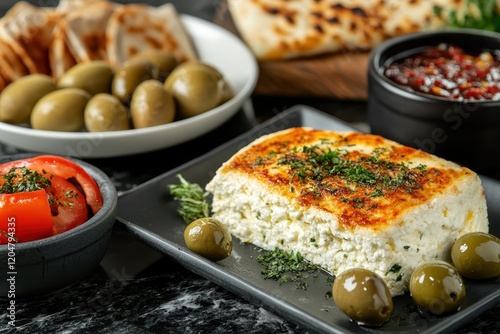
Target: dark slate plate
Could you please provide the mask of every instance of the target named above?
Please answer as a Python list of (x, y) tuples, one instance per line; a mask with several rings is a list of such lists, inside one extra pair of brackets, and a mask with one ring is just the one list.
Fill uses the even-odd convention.
[[(378, 328), (363, 328), (355, 324), (336, 308), (330, 294), (332, 277), (321, 270), (317, 272), (317, 276), (308, 278), (308, 286), (306, 290), (300, 289), (293, 282), (280, 285), (277, 281), (263, 279), (260, 274), (262, 267), (255, 258), (260, 254), (258, 247), (234, 242), (233, 256), (216, 263), (207, 260), (189, 251), (185, 246), (183, 235), (185, 225), (176, 212), (178, 205), (169, 194), (168, 185), (180, 183), (175, 174), (180, 174), (190, 182), (200, 184), (203, 188), (221, 164), (228, 159), (239, 149), (262, 135), (295, 126), (304, 126), (334, 130), (353, 130), (350, 125), (323, 112), (304, 106), (298, 105), (283, 112), (268, 121), (214, 150), (188, 163), (161, 175), (125, 193), (119, 198), (118, 211), (118, 221), (129, 231), (157, 250), (164, 253), (193, 272), (262, 307), (306, 328), (311, 331), (321, 333), (358, 333), (362, 331), (373, 333), (400, 332), (411, 333), (437, 333), (456, 329), (500, 302), (500, 279), (484, 282), (466, 281), (467, 289), (467, 298), (460, 312), (442, 318), (432, 318), (419, 315), (414, 304), (409, 295), (399, 296), (394, 299), (395, 309), (390, 321)], [(492, 178), (482, 177), (489, 206), (490, 232), (500, 236), (500, 183)]]

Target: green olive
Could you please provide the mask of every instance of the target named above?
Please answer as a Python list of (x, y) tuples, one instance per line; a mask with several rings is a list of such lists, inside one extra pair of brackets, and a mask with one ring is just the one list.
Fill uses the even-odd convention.
[(158, 67), (159, 71), (158, 78), (159, 81), (164, 82), (165, 80), (172, 71), (179, 63), (178, 59), (171, 53), (163, 50), (157, 49), (149, 49), (140, 52), (134, 55), (131, 59), (141, 59), (148, 60)]
[(436, 315), (445, 315), (459, 310), (466, 296), (466, 289), (462, 278), (454, 266), (446, 262), (437, 260), (430, 262), (424, 263), (416, 267), (410, 279), (409, 288), (411, 296), (418, 306), (420, 310)]
[(116, 96), (119, 100), (128, 105), (137, 86), (144, 81), (152, 79), (158, 79), (159, 71), (158, 67), (148, 60), (141, 59), (133, 60), (135, 59), (130, 59), (123, 63), (117, 70), (112, 81), (112, 94)]
[(43, 74), (30, 74), (14, 81), (5, 88), (0, 95), (0, 121), (14, 124), (27, 123), (29, 122), (31, 113), (35, 104), (39, 101), (38, 100), (47, 94), (56, 90), (57, 88), (56, 84), (50, 76)]
[(114, 74), (114, 72), (109, 64), (104, 61), (97, 60), (92, 62), (76, 64), (68, 70), (62, 75), (57, 84), (59, 88), (80, 88), (85, 90), (92, 96), (101, 93), (111, 93), (111, 84)]
[(369, 326), (379, 326), (386, 322), (391, 316), (393, 312), (393, 300), (388, 287), (384, 280), (380, 276), (374, 272), (363, 268), (353, 268), (345, 271), (336, 276), (332, 288), (332, 296), (337, 307), (351, 319), (360, 325)]
[(232, 92), (227, 83), (220, 72), (210, 65), (199, 62), (185, 62), (177, 66), (167, 78), (165, 82), (165, 86), (173, 95), (177, 105), (180, 118), (186, 118), (198, 115), (216, 107), (229, 99)]
[(130, 110), (133, 126), (135, 128), (142, 128), (165, 124), (172, 122), (175, 116), (175, 104), (172, 96), (158, 80), (147, 80), (138, 85), (132, 97), (130, 105)]
[(187, 246), (190, 250), (212, 261), (219, 261), (229, 256), (232, 251), (232, 237), (225, 225), (215, 218), (209, 217), (207, 218), (201, 218), (194, 221), (189, 224), (184, 231), (184, 239)]
[(472, 232), (463, 235), (456, 240), (452, 246), (451, 251), (452, 262), (462, 276), (472, 279), (488, 279), (500, 276), (500, 239), (493, 235), (481, 232)]
[(99, 93), (91, 98), (87, 104), (84, 111), (84, 120), (86, 129), (91, 132), (100, 132), (126, 130), (130, 128), (130, 121), (127, 108), (113, 95), (105, 93)]
[(41, 130), (62, 131), (82, 131), (84, 124), (84, 109), (91, 96), (85, 90), (78, 88), (64, 88), (52, 92), (41, 98), (35, 105), (31, 114), (31, 124), (32, 128)]

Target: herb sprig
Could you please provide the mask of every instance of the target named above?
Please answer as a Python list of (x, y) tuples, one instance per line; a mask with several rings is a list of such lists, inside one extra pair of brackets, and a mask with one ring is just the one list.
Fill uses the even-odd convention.
[(206, 200), (208, 193), (203, 190), (198, 184), (189, 182), (183, 178), (180, 174), (175, 175), (179, 180), (181, 184), (175, 184), (169, 185), (170, 193), (179, 204), (177, 211), (186, 224), (188, 224), (197, 219), (201, 218), (210, 217), (211, 205)]

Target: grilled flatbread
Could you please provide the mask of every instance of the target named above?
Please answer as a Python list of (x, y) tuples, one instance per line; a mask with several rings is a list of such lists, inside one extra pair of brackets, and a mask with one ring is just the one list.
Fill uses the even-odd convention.
[(95, 60), (107, 60), (106, 43), (106, 28), (110, 17), (114, 12), (116, 8), (121, 5), (113, 3), (102, 1), (84, 7), (75, 9), (66, 15), (64, 19), (66, 26), (67, 42), (73, 54), (78, 62), (89, 62)]
[(104, 2), (110, 2), (107, 0), (60, 0), (58, 5), (56, 8), (57, 11), (63, 13), (68, 13), (73, 11), (95, 3)]
[(108, 60), (112, 66), (119, 66), (126, 60), (139, 51), (151, 49), (159, 49), (171, 52), (181, 61), (196, 59), (196, 52), (175, 8), (170, 2), (158, 7), (153, 7), (143, 4), (132, 4), (124, 5), (117, 9), (109, 19), (106, 31), (106, 36), (108, 55)]
[(29, 74), (29, 70), (24, 64), (23, 60), (21, 58), (10, 46), (4, 39), (0, 38), (0, 71), (4, 82), (9, 83), (25, 75)]
[[(448, 11), (464, 12), (467, 0), (430, 0), (426, 1), (404, 0), (325, 0), (321, 1), (309, 0), (228, 0), (229, 9), (234, 22), (241, 36), (259, 59), (287, 59), (341, 51), (368, 50), (387, 38), (407, 33), (444, 26), (446, 22), (443, 18), (448, 16)], [(434, 10), (435, 6), (447, 9), (438, 16)]]
[(51, 40), (52, 32), (58, 17), (53, 9), (48, 9), (35, 6), (23, 1), (19, 1), (10, 9), (0, 22), (0, 35), (6, 42), (22, 60), (30, 73), (39, 73), (50, 74), (50, 69), (48, 54), (48, 50)]
[(49, 58), (52, 77), (56, 80), (60, 78), (66, 71), (78, 63), (68, 43), (67, 32), (67, 24), (65, 20), (60, 20), (54, 29), (51, 43), (49, 49)]

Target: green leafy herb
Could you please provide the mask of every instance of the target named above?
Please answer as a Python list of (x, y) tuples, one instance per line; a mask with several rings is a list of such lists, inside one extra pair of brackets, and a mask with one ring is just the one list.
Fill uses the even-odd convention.
[(401, 270), (402, 266), (400, 264), (396, 263), (389, 269), (389, 272), (393, 273), (397, 273)]
[(333, 150), (329, 148), (322, 148), (316, 145), (295, 148), (291, 153), (284, 154), (278, 161), (278, 165), (287, 165), (292, 170), (291, 177), (297, 177), (304, 183), (308, 182), (315, 187), (307, 190), (316, 197), (319, 197), (322, 190), (334, 193), (339, 189), (330, 189), (327, 178), (331, 176), (340, 177), (349, 184), (375, 189), (369, 196), (374, 197), (383, 196), (386, 189), (402, 188), (409, 192), (419, 187), (418, 181), (420, 176), (426, 173), (426, 166), (422, 165), (412, 168), (402, 162), (398, 163), (383, 159), (380, 155), (386, 151), (376, 148), (369, 156), (350, 157), (350, 153), (344, 150)]
[(308, 278), (308, 274), (316, 270), (317, 266), (306, 260), (302, 256), (299, 252), (286, 252), (277, 248), (273, 251), (269, 251), (262, 254), (257, 257), (257, 261), (265, 267), (261, 271), (262, 277), (266, 279), (272, 279), (278, 281), (280, 284), (288, 282), (296, 282), (299, 288), (304, 290), (307, 288), (307, 284), (304, 280)]
[[(468, 0), (466, 4), (466, 10), (462, 15), (454, 11), (450, 11), (448, 19), (450, 27), (465, 28), (470, 28), (495, 31), (500, 32), (500, 13), (496, 4), (496, 0)], [(444, 9), (438, 6), (437, 5), (434, 9), (434, 13), (438, 16), (443, 16)]]
[(208, 192), (205, 192), (198, 184), (187, 182), (180, 174), (176, 174), (181, 184), (173, 185), (169, 185), (170, 194), (174, 197), (174, 199), (180, 203), (177, 211), (183, 220), (188, 224), (197, 219), (208, 217), (210, 216), (211, 208), (210, 204), (206, 200), (206, 196), (208, 196)]
[(4, 181), (0, 188), (0, 193), (7, 194), (22, 192), (26, 192), (44, 189), (51, 185), (50, 179), (42, 175), (38, 172), (24, 167), (12, 167), (8, 173), (1, 176)]

